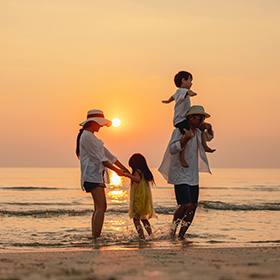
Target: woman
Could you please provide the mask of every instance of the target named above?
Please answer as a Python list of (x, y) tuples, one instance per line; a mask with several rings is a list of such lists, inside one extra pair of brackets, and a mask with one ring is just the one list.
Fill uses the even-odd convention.
[(128, 171), (117, 159), (114, 155), (113, 155), (104, 147), (104, 143), (95, 136), (94, 134), (99, 131), (100, 127), (107, 126), (109, 127), (112, 123), (111, 121), (105, 118), (103, 112), (100, 110), (90, 110), (87, 114), (87, 120), (81, 123), (80, 126), (83, 126), (77, 137), (76, 155), (80, 159), (81, 173), (81, 188), (87, 192), (90, 192), (93, 198), (94, 206), (94, 211), (92, 217), (92, 234), (94, 239), (100, 237), (103, 225), (105, 212), (107, 207), (105, 192), (104, 176), (106, 183), (109, 183), (108, 168), (116, 172), (119, 176), (123, 176), (123, 170)]

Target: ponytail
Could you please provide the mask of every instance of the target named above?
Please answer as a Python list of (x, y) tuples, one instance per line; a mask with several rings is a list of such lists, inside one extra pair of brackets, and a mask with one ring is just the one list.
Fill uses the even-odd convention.
[(80, 149), (79, 145), (81, 136), (84, 130), (84, 128), (83, 128), (79, 130), (79, 133), (77, 137), (76, 146), (76, 154), (79, 160), (80, 156)]
[(86, 122), (82, 128), (82, 129), (79, 130), (79, 133), (77, 137), (76, 146), (76, 154), (79, 160), (80, 156), (80, 139), (82, 134), (84, 130), (88, 128), (92, 125), (93, 121), (89, 121), (87, 122)]

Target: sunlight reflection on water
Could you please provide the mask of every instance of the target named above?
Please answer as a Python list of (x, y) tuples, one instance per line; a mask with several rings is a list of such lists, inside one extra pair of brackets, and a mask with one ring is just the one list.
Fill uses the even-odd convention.
[[(177, 206), (173, 186), (167, 184), (157, 170), (151, 169), (155, 178), (156, 186), (151, 188), (155, 210), (159, 218), (150, 220), (153, 231), (153, 236), (147, 238), (147, 243), (139, 243), (132, 219), (128, 216), (130, 182), (129, 178), (112, 175), (111, 183), (106, 186), (107, 207), (100, 246), (107, 248), (131, 248), (152, 247), (156, 248), (180, 246), (212, 245), (211, 246), (252, 244), (279, 244), (280, 179), (279, 170), (230, 170), (212, 169), (213, 175), (201, 173), (200, 178), (200, 196), (198, 209), (192, 225), (186, 235), (186, 241), (171, 240), (169, 236), (169, 227), (175, 210)], [(87, 237), (91, 235), (91, 218), (94, 207), (91, 196), (80, 189), (80, 172), (78, 168), (60, 169), (2, 168), (0, 174), (0, 231), (1, 239), (0, 248), (74, 247), (91, 247), (91, 240)]]

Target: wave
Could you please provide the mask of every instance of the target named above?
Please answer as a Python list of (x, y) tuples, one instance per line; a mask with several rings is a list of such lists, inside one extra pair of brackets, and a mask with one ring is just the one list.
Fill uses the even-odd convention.
[(73, 188), (67, 188), (51, 187), (41, 187), (25, 186), (15, 186), (13, 187), (0, 187), (0, 189), (6, 190), (19, 191), (17, 190), (24, 191), (41, 190), (47, 190), (45, 191), (52, 190), (73, 190)]
[[(210, 245), (228, 244), (237, 246), (249, 244), (261, 244), (278, 245), (280, 241), (279, 239), (273, 240), (261, 240), (244, 242), (237, 240), (228, 240), (227, 237), (219, 234), (213, 236), (211, 235), (203, 236), (191, 234), (186, 234), (186, 239), (181, 241), (170, 237), (170, 235), (165, 231), (148, 237), (146, 241), (140, 241), (138, 236), (134, 230), (128, 230), (121, 233), (103, 233), (101, 237), (96, 241), (93, 240), (91, 236), (83, 234), (64, 235), (62, 239), (51, 240), (48, 238), (38, 241), (33, 240), (29, 242), (6, 242), (0, 243), (0, 248), (4, 249), (11, 248), (93, 248), (98, 249), (102, 247), (119, 246), (119, 248), (149, 248), (159, 246), (159, 248), (174, 248), (189, 245), (203, 243)], [(202, 242), (198, 240), (202, 238)]]
[[(91, 209), (79, 209), (81, 210), (73, 209), (57, 209), (27, 210), (21, 210), (17, 211), (13, 210), (3, 210), (3, 208), (0, 212), (0, 216), (32, 216), (40, 218), (41, 217), (43, 218), (53, 216), (60, 216), (64, 215), (73, 216), (81, 216), (88, 215), (94, 211)], [(129, 209), (127, 208), (129, 207), (120, 207), (118, 208), (110, 208), (106, 210), (106, 213), (121, 214), (127, 214)], [(173, 214), (176, 209), (176, 207), (168, 207), (166, 208), (160, 207), (155, 209), (156, 213), (159, 214), (169, 214), (173, 215)]]
[(5, 205), (20, 206), (30, 206), (28, 207), (35, 206), (66, 206), (81, 205), (81, 203), (77, 202), (73, 202), (69, 203), (65, 202), (52, 202), (54, 203), (48, 202), (15, 202), (7, 202), (5, 203), (1, 203), (1, 205)]
[[(61, 216), (65, 215), (72, 216), (83, 216), (91, 214), (93, 210), (91, 208), (85, 209), (70, 209), (63, 208), (61, 209), (43, 209), (21, 210), (6, 210), (2, 209), (0, 212), (0, 216), (32, 216), (38, 218), (48, 218), (54, 216)], [(200, 201), (198, 207), (202, 209), (216, 210), (227, 211), (280, 211), (280, 203), (268, 203), (259, 205), (235, 204), (231, 204), (218, 201)], [(162, 207), (158, 206), (160, 207), (155, 207), (155, 212), (158, 214), (169, 215), (173, 215), (177, 207)], [(127, 214), (129, 209), (126, 207), (112, 207), (107, 209), (106, 213), (111, 213), (116, 215), (121, 214)], [(32, 205), (29, 203), (17, 203), (18, 205), (23, 206), (38, 206), (47, 205), (51, 207), (54, 206), (73, 206), (73, 204), (63, 203), (58, 204), (58, 203), (51, 204), (33, 203)]]
[(0, 216), (27, 216), (40, 217), (59, 216), (64, 215), (75, 216), (79, 216), (86, 215), (93, 211), (90, 209), (79, 210), (63, 209), (58, 209), (52, 210), (46, 209), (44, 210), (33, 210), (19, 211), (1, 210), (0, 212)]
[(280, 211), (280, 203), (265, 203), (257, 205), (243, 204), (234, 204), (226, 203), (219, 201), (203, 201), (199, 203), (201, 208), (207, 209), (218, 210), (222, 210), (241, 211)]
[(280, 240), (267, 240), (263, 241), (252, 241), (248, 243), (255, 243), (259, 244), (266, 243), (280, 243)]

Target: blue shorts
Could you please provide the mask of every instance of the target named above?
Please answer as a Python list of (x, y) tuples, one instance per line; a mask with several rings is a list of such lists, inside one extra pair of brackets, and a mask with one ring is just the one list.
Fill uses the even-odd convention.
[(196, 204), (198, 202), (199, 192), (199, 185), (191, 186), (187, 184), (181, 184), (179, 185), (174, 185), (175, 192), (177, 203), (178, 205), (192, 203)]

